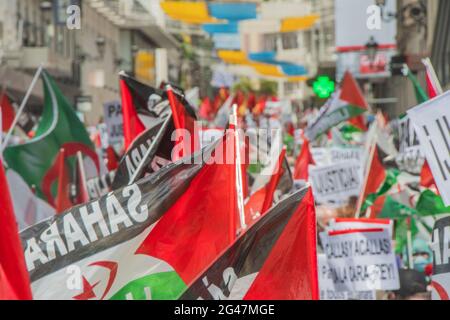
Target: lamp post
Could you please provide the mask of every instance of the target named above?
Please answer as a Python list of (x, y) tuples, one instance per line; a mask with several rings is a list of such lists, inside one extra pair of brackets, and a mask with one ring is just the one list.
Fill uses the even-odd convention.
[(371, 36), (369, 40), (365, 45), (367, 54), (369, 59), (370, 65), (373, 66), (373, 62), (374, 63), (377, 56), (378, 51), (379, 47), (379, 44), (378, 44), (373, 36)]
[(50, 1), (44, 1), (42, 2), (41, 2), (39, 7), (41, 12), (42, 21), (41, 34), (41, 41), (43, 46), (47, 46), (50, 45), (50, 40), (53, 36), (53, 33), (51, 29), (51, 22), (52, 2)]
[(105, 38), (101, 36), (98, 36), (95, 41), (97, 49), (99, 56), (100, 60), (101, 59), (104, 57), (105, 49)]

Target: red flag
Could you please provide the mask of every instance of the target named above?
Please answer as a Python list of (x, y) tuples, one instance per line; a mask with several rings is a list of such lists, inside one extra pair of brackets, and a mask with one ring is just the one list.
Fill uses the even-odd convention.
[(284, 230), (252, 284), (243, 299), (246, 300), (319, 300), (316, 242), (316, 222), (314, 200), (311, 188), (309, 190), (286, 226)]
[(263, 214), (267, 211), (269, 210), (273, 203), (274, 194), (277, 186), (279, 182), (284, 170), (282, 166), (282, 163), (284, 159), (286, 153), (286, 149), (284, 146), (277, 161), (275, 171), (270, 180), (268, 185), (266, 186), (267, 190), (261, 212)]
[(203, 119), (209, 120), (211, 117), (213, 111), (213, 107), (209, 98), (210, 97), (205, 97), (202, 101), (199, 111), (199, 117)]
[(107, 167), (108, 171), (113, 171), (117, 169), (119, 165), (119, 160), (117, 155), (112, 146), (108, 146), (106, 150), (107, 162)]
[(375, 144), (374, 149), (373, 158), (370, 160), (371, 162), (370, 168), (368, 173), (367, 180), (364, 191), (363, 195), (364, 199), (370, 194), (377, 193), (379, 189), (385, 180), (386, 176), (386, 171), (379, 158), (378, 148)]
[[(146, 254), (163, 260), (170, 264), (180, 276), (185, 283), (189, 283), (221, 253), (235, 239), (236, 231), (236, 220), (238, 216), (236, 185), (236, 173), (234, 161), (227, 161), (223, 164), (215, 163), (205, 165), (192, 181), (189, 187), (170, 209), (165, 213), (141, 245), (135, 254)], [(228, 154), (229, 150), (233, 150), (234, 138), (233, 134), (227, 134), (216, 147), (214, 152), (216, 159), (224, 155), (223, 150)]]
[(145, 126), (139, 118), (137, 111), (134, 104), (132, 95), (126, 82), (124, 78), (120, 78), (120, 82), (122, 105), (123, 121), (124, 143), (126, 150), (128, 147), (137, 136), (145, 130)]
[(309, 165), (315, 165), (315, 163), (309, 148), (309, 141), (305, 137), (304, 142), (301, 151), (297, 159), (295, 164), (294, 175), (294, 179), (297, 180), (303, 180), (307, 181), (309, 177), (308, 168)]
[(368, 129), (365, 123), (363, 115), (358, 115), (360, 116), (354, 117), (348, 120), (349, 123), (355, 127), (361, 130), (362, 131), (366, 132)]
[(61, 148), (60, 154), (59, 152), (57, 160), (58, 166), (58, 182), (57, 195), (55, 201), (55, 207), (57, 214), (63, 212), (67, 209), (73, 206), (70, 196), (70, 173), (68, 168), (65, 162), (65, 150)]
[(424, 165), (423, 165), (420, 177), (420, 185), (426, 188), (429, 188), (435, 185), (434, 177), (433, 176), (430, 168), (427, 161), (425, 161)]
[(1, 112), (2, 116), (2, 128), (3, 132), (8, 132), (14, 120), (15, 116), (15, 112), (13, 106), (12, 106), (8, 97), (6, 93), (4, 93), (1, 98), (0, 105)]
[[(199, 149), (196, 144), (198, 141), (195, 130), (195, 121), (187, 112), (184, 106), (183, 106), (175, 95), (171, 86), (167, 84), (166, 89), (167, 95), (170, 105), (172, 112), (172, 116), (174, 124), (176, 130), (176, 144), (173, 154), (179, 158), (177, 159), (187, 156)], [(180, 130), (187, 130), (190, 136), (185, 136)], [(177, 144), (181, 149), (178, 153), (175, 149), (177, 149)]]
[[(31, 291), (28, 272), (26, 268), (23, 252), (12, 204), (9, 192), (9, 188), (1, 161), (0, 162), (0, 222), (0, 266), (1, 272), (0, 277), (0, 298), (12, 298), (28, 300), (32, 299)], [(7, 281), (1, 281), (3, 279), (7, 279)]]
[(85, 172), (84, 171), (84, 167), (83, 160), (81, 156), (77, 156), (77, 200), (76, 198), (77, 204), (82, 204), (86, 203), (90, 201), (90, 198), (87, 189)]
[(0, 300), (19, 300), (19, 298), (16, 293), (12, 285), (10, 284), (8, 279), (3, 269), (1, 263), (0, 265)]
[(429, 58), (427, 58), (423, 60), (422, 61), (426, 68), (426, 80), (428, 97), (431, 99), (443, 93), (442, 87), (441, 84), (440, 84), (433, 66)]
[(182, 300), (207, 299), (225, 299), (286, 300), (290, 299), (307, 300), (319, 300), (316, 242), (316, 222), (314, 200), (310, 189), (303, 189), (281, 201), (262, 217), (230, 246), (205, 270), (192, 282), (180, 298)]

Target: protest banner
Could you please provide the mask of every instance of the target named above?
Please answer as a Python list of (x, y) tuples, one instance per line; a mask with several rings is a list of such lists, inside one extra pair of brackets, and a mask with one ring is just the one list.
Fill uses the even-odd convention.
[(330, 270), (327, 259), (325, 254), (318, 254), (318, 274), (319, 286), (320, 300), (376, 300), (376, 293), (374, 290), (357, 292), (337, 292), (335, 289), (334, 283), (332, 279)]
[(388, 230), (379, 228), (374, 229), (346, 230), (338, 231), (322, 232), (320, 235), (325, 253), (329, 264), (331, 277), (337, 291), (350, 291), (389, 290), (396, 290), (400, 288), (397, 262), (391, 244), (391, 239)]
[(86, 180), (87, 194), (88, 192), (89, 197), (91, 200), (99, 198), (102, 196), (106, 195), (107, 193), (111, 191), (111, 187), (116, 171), (112, 171), (108, 172), (103, 175), (91, 178)]
[(309, 174), (316, 202), (323, 203), (346, 203), (351, 196), (358, 196), (361, 190), (362, 173), (360, 163), (352, 161), (321, 167), (309, 166)]
[(433, 271), (431, 287), (432, 285), (432, 300), (450, 300), (450, 249), (450, 216), (436, 221), (433, 231), (431, 248), (433, 252)]
[(450, 109), (449, 105), (450, 101), (450, 91), (434, 99), (424, 103), (408, 111), (408, 114), (411, 118), (420, 141), (420, 145), (429, 165), (435, 181), (446, 206), (450, 206)]
[(108, 139), (109, 144), (112, 145), (119, 144), (123, 142), (123, 122), (122, 109), (121, 105), (119, 101), (113, 101), (105, 103), (103, 106), (104, 108), (104, 121), (107, 127)]
[(419, 174), (422, 168), (425, 161), (425, 156), (420, 147), (420, 143), (416, 132), (413, 125), (412, 126), (410, 117), (407, 115), (398, 121), (399, 147), (399, 152), (396, 158), (396, 162), (399, 169), (416, 175)]
[(363, 148), (357, 147), (334, 147), (330, 148), (330, 159), (331, 163), (345, 162), (350, 161), (355, 161), (357, 162), (362, 161), (364, 152)]
[(325, 166), (330, 164), (329, 161), (328, 153), (327, 148), (310, 148), (312, 156), (316, 165), (319, 166)]
[(378, 228), (387, 229), (392, 239), (394, 228), (393, 220), (387, 219), (365, 219), (343, 218), (335, 218), (330, 220), (329, 225), (327, 231), (333, 231), (363, 229), (369, 229)]

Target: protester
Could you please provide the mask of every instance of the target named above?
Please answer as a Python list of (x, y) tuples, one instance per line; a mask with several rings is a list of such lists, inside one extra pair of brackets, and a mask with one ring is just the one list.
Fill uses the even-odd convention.
[(402, 269), (399, 270), (400, 284), (400, 289), (395, 291), (390, 292), (387, 296), (388, 300), (431, 300), (431, 294), (428, 290), (428, 284), (425, 275), (421, 272), (414, 270)]

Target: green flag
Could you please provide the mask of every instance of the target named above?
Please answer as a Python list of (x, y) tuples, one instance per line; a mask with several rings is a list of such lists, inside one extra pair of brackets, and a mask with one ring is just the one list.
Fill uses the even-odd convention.
[(4, 151), (4, 158), (9, 168), (21, 175), (24, 180), (30, 187), (34, 185), (38, 196), (48, 201), (48, 196), (44, 196), (44, 190), (51, 190), (53, 182), (57, 181), (56, 159), (60, 149), (64, 148), (65, 152), (65, 156), (70, 157), (75, 156), (78, 151), (93, 159), (98, 168), (98, 159), (94, 147), (84, 126), (67, 100), (56, 85), (53, 79), (43, 70), (41, 77), (43, 82), (44, 100), (43, 112), (39, 122), (35, 137), (23, 144), (7, 147)]
[(435, 215), (440, 214), (450, 213), (450, 207), (446, 207), (441, 197), (436, 194), (430, 190), (426, 190), (422, 192), (417, 203), (416, 208), (420, 215), (425, 216)]
[(362, 206), (361, 212), (365, 212), (368, 208), (372, 206), (378, 198), (384, 195), (397, 183), (397, 179), (401, 172), (399, 170), (395, 169), (390, 169), (386, 170), (386, 177), (382, 185), (379, 190), (375, 193), (372, 193), (367, 196)]

